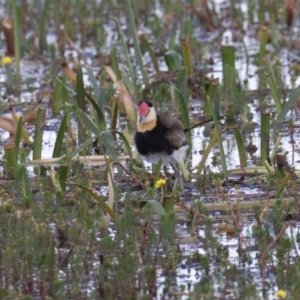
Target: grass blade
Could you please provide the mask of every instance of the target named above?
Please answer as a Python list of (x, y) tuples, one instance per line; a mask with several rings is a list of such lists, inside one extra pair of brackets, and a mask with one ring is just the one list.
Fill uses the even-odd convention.
[(186, 66), (188, 75), (192, 75), (194, 71), (193, 70), (192, 58), (190, 44), (186, 39), (183, 39), (181, 42), (182, 46), (182, 50), (184, 66)]
[(83, 78), (82, 67), (80, 63), (79, 63), (77, 67), (76, 83), (77, 101), (77, 105), (81, 110), (86, 111), (85, 102), (85, 94)]
[(131, 37), (133, 41), (135, 51), (136, 59), (141, 71), (144, 83), (144, 84), (148, 85), (148, 76), (144, 67), (142, 55), (140, 47), (137, 36), (136, 28), (135, 24), (135, 20), (130, 0), (125, 0), (125, 4), (126, 8), (129, 28), (130, 29)]
[(124, 54), (126, 58), (127, 65), (129, 69), (130, 74), (132, 81), (135, 81), (135, 73), (131, 62), (130, 57), (127, 46), (124, 35), (120, 26), (118, 20), (116, 20), (117, 25), (121, 41), (122, 49)]
[(216, 130), (211, 138), (209, 143), (206, 149), (205, 150), (202, 155), (202, 158), (197, 169), (197, 172), (196, 172), (198, 176), (202, 173), (203, 169), (204, 169), (205, 163), (212, 149), (215, 145), (216, 144), (218, 139), (218, 134), (217, 136)]
[(235, 127), (234, 130), (234, 134), (238, 150), (239, 154), (240, 161), (241, 167), (247, 167), (247, 163), (244, 144), (239, 130), (238, 127)]
[(268, 39), (268, 28), (265, 26), (260, 26), (259, 34), (260, 42), (260, 47), (259, 52), (260, 60), (262, 61), (264, 59), (266, 52), (266, 47)]
[(67, 114), (65, 114), (62, 120), (59, 128), (58, 131), (54, 147), (52, 156), (53, 158), (60, 157), (62, 152), (62, 148), (65, 135), (65, 133), (67, 129), (67, 118), (68, 118)]
[(52, 103), (52, 112), (54, 115), (59, 114), (61, 105), (62, 95), (61, 96), (62, 92), (63, 83), (60, 81), (56, 79), (55, 80), (55, 84), (53, 96)]
[(225, 155), (223, 146), (221, 132), (218, 120), (218, 118), (215, 112), (213, 103), (213, 99), (210, 99), (208, 96), (208, 101), (211, 113), (212, 116), (214, 121), (215, 127), (216, 132), (219, 146), (221, 163), (223, 172), (226, 179), (228, 178), (228, 173), (227, 168)]
[(294, 107), (295, 104), (299, 97), (300, 93), (300, 84), (298, 87), (294, 89), (290, 96), (288, 100), (285, 104), (283, 108), (279, 114), (278, 114), (276, 122), (278, 123), (283, 121), (285, 117), (292, 107)]
[(19, 152), (21, 139), (23, 126), (23, 119), (21, 116), (18, 122), (15, 138), (15, 148), (16, 156), (16, 160), (18, 163)]
[(88, 188), (79, 184), (74, 184), (76, 183), (72, 184), (76, 186), (85, 192), (90, 196), (97, 201), (100, 206), (105, 210), (105, 212), (109, 214), (111, 218), (116, 219), (116, 215), (114, 211), (104, 202), (102, 198), (97, 195)]
[(100, 131), (104, 131), (106, 128), (106, 122), (105, 115), (99, 106), (92, 97), (93, 96), (89, 95), (86, 91), (85, 95), (88, 100), (89, 100), (97, 114), (96, 118), (97, 122), (98, 128)]
[[(180, 118), (184, 126), (184, 128), (190, 128), (190, 124), (188, 111), (187, 104), (180, 91), (176, 88), (175, 89), (177, 102), (179, 106), (180, 114)], [(189, 130), (186, 134), (189, 141), (190, 143), (191, 141), (191, 133)]]
[(133, 103), (131, 98), (124, 84), (121, 80), (118, 81), (116, 77), (116, 76), (111, 68), (106, 66), (105, 69), (108, 74), (113, 81), (118, 85), (119, 90), (122, 97), (121, 97), (129, 120), (132, 127), (135, 127), (136, 125), (136, 115)]
[(290, 180), (292, 177), (294, 173), (292, 171), (288, 171), (278, 187), (274, 195), (274, 198), (279, 198), (286, 185)]
[(107, 139), (108, 138), (108, 134), (112, 135), (111, 134), (109, 131), (102, 132), (100, 133), (96, 126), (91, 119), (87, 116), (85, 112), (80, 109), (78, 109), (78, 111), (79, 115), (84, 122), (91, 131), (96, 135), (106, 148), (109, 154), (112, 155), (113, 159), (116, 161), (118, 161), (118, 157), (114, 149), (109, 143)]
[(153, 187), (155, 187), (156, 182), (157, 182), (160, 176), (161, 167), (162, 167), (164, 161), (163, 157), (162, 159), (161, 157), (158, 163), (159, 164), (152, 164), (152, 169), (154, 165), (155, 167), (155, 174), (154, 178)]
[(159, 72), (159, 66), (156, 59), (155, 54), (149, 42), (146, 34), (141, 34), (140, 37), (141, 43), (145, 50), (148, 51), (149, 54), (151, 58), (153, 65), (154, 68), (156, 72)]
[(84, 142), (77, 148), (66, 156), (59, 161), (57, 162), (60, 164), (64, 164), (64, 161), (68, 161), (70, 160), (77, 155), (82, 151), (90, 144), (92, 143), (95, 138), (96, 137), (92, 136), (89, 138)]
[(121, 73), (119, 67), (119, 65), (116, 53), (116, 49), (114, 47), (111, 51), (111, 55), (113, 70), (116, 76), (117, 81), (121, 80), (122, 78)]
[(264, 166), (264, 162), (266, 159), (269, 163), (270, 161), (269, 156), (270, 144), (269, 146), (270, 136), (270, 114), (268, 113), (262, 113), (261, 116), (261, 160), (260, 164)]
[(34, 137), (33, 146), (33, 159), (40, 159), (41, 157), (42, 150), (43, 134), (43, 128), (45, 120), (46, 115), (46, 111), (45, 109), (41, 109), (39, 108), (37, 113), (37, 117), (35, 125)]
[(277, 86), (275, 75), (272, 64), (269, 57), (268, 56), (267, 64), (266, 62), (267, 68), (270, 72), (266, 77), (266, 81), (269, 87), (274, 100), (277, 112), (277, 114), (280, 114), (282, 110), (281, 97), (278, 89)]
[(18, 164), (16, 158), (15, 145), (13, 144), (4, 144), (4, 159), (5, 157), (4, 164), (4, 168), (8, 177), (10, 178), (14, 178), (14, 171), (16, 168)]

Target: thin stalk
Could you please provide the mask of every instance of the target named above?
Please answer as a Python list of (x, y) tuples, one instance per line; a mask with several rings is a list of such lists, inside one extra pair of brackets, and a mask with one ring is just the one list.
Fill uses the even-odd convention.
[[(208, 101), (208, 99), (215, 99), (215, 94), (219, 85), (219, 81), (217, 77), (216, 79), (212, 79), (210, 82), (208, 92), (208, 98), (206, 98), (204, 110), (204, 114), (207, 118), (210, 114), (210, 109)], [(221, 114), (220, 113), (220, 106), (218, 105), (214, 107), (217, 115)], [(205, 90), (202, 91), (205, 93)]]
[[(112, 100), (111, 111), (110, 121), (111, 120), (110, 126), (110, 130), (114, 130), (115, 132), (117, 124), (118, 108), (118, 101), (115, 99)], [(113, 133), (114, 135), (115, 138), (115, 133)]]
[(224, 70), (225, 66), (229, 66), (231, 69), (235, 69), (235, 47), (233, 46), (226, 45), (222, 45), (221, 49), (222, 61), (223, 68)]
[(155, 176), (154, 178), (153, 187), (155, 187), (155, 185), (158, 180), (160, 176), (161, 167), (162, 167), (164, 160), (165, 159), (161, 158), (160, 159), (158, 163), (159, 164), (152, 164), (152, 169)]
[(234, 73), (235, 76), (235, 47), (233, 46), (226, 45), (222, 45), (221, 48), (222, 63), (223, 69), (223, 80), (224, 84), (231, 82), (231, 79), (227, 80), (228, 75), (227, 72), (229, 71), (230, 78), (232, 73)]
[(113, 70), (116, 76), (117, 81), (121, 80), (122, 78), (121, 72), (120, 71), (117, 57), (116, 53), (116, 49), (114, 47), (111, 51), (111, 55)]
[(264, 162), (266, 159), (269, 163), (270, 161), (269, 157), (269, 153), (270, 145), (269, 147), (270, 131), (270, 114), (268, 113), (262, 113), (261, 116), (261, 165), (264, 165)]
[(24, 118), (20, 117), (17, 125), (17, 129), (15, 137), (15, 146), (16, 160), (18, 163), (19, 159), (19, 152), (21, 139), (22, 135), (23, 125), (23, 119)]
[[(190, 124), (188, 110), (187, 103), (183, 97), (180, 91), (176, 88), (175, 87), (175, 92), (177, 103), (179, 107), (180, 113), (180, 118), (184, 126), (184, 128), (190, 128)], [(185, 134), (187, 134), (187, 138), (190, 143), (191, 141), (191, 132), (189, 131)]]
[(155, 54), (152, 48), (150, 43), (149, 42), (147, 37), (146, 34), (142, 34), (140, 37), (141, 43), (142, 45), (148, 52), (151, 58), (154, 68), (156, 72), (159, 72), (159, 66), (156, 59)]
[(274, 198), (279, 198), (286, 185), (290, 180), (293, 175), (293, 172), (292, 171), (288, 171), (278, 187), (274, 195)]
[(205, 163), (212, 149), (215, 145), (218, 139), (218, 134), (217, 136), (216, 130), (210, 140), (209, 144), (205, 150), (202, 155), (202, 158), (197, 169), (197, 176), (199, 176), (202, 172), (203, 168), (204, 170)]
[(168, 49), (173, 50), (175, 49), (176, 43), (176, 38), (178, 26), (178, 23), (176, 22), (174, 22), (173, 27), (172, 26), (169, 42)]
[(266, 81), (269, 87), (274, 100), (277, 112), (277, 114), (280, 114), (282, 110), (281, 98), (280, 95), (279, 91), (277, 87), (276, 80), (272, 64), (270, 60), (271, 59), (268, 59), (267, 64), (267, 68), (268, 68), (270, 72), (266, 77)]
[(13, 178), (14, 176), (14, 171), (17, 166), (16, 154), (15, 149), (15, 145), (13, 144), (5, 144), (4, 147), (4, 152), (5, 158), (4, 167), (7, 174), (9, 178)]
[(41, 157), (42, 148), (43, 134), (43, 128), (45, 120), (46, 112), (46, 110), (45, 109), (41, 109), (39, 108), (37, 113), (37, 117), (36, 119), (34, 135), (33, 148), (33, 159), (40, 159)]
[(39, 53), (42, 54), (46, 49), (47, 44), (46, 39), (47, 36), (46, 31), (47, 25), (46, 27), (48, 14), (49, 12), (49, 8), (51, 1), (52, 0), (45, 0), (45, 2), (41, 20), (40, 24), (39, 37)]
[(65, 114), (62, 120), (59, 128), (57, 134), (52, 155), (53, 158), (60, 157), (61, 155), (62, 149), (65, 133), (67, 129), (67, 121), (68, 117), (67, 114)]
[(131, 62), (129, 53), (128, 48), (126, 44), (125, 37), (120, 26), (118, 21), (116, 21), (119, 33), (121, 39), (121, 43), (123, 51), (124, 54), (126, 59), (127, 65), (128, 66), (132, 81), (135, 81), (135, 73)]
[(177, 87), (180, 92), (181, 90), (181, 94), (184, 101), (185, 101), (185, 105), (187, 106), (188, 100), (188, 75), (187, 68), (185, 67), (181, 67), (183, 68), (180, 68), (177, 79)]
[[(66, 112), (61, 122), (57, 135), (53, 151), (52, 157), (55, 158), (60, 157), (62, 153), (62, 148), (66, 130), (67, 130), (67, 124), (69, 116)], [(59, 173), (59, 183), (62, 191), (65, 192), (66, 190), (66, 185), (68, 169), (68, 165), (64, 166), (60, 166)]]
[(278, 136), (278, 137), (274, 146), (270, 157), (271, 163), (275, 162), (274, 161), (274, 159), (277, 153), (278, 149), (280, 145), (281, 140), (281, 136)]
[(62, 98), (61, 96), (62, 90), (62, 86), (63, 88), (62, 82), (56, 79), (55, 81), (55, 85), (54, 90), (52, 102), (52, 113), (55, 115), (60, 113), (61, 102)]
[(265, 58), (266, 51), (266, 47), (268, 39), (268, 28), (265, 26), (261, 26), (260, 29), (259, 33), (260, 41), (260, 48), (259, 50), (260, 60), (263, 60), (264, 56)]
[(148, 84), (148, 76), (146, 71), (144, 67), (141, 50), (140, 47), (137, 36), (137, 33), (135, 25), (135, 20), (130, 0), (125, 0), (125, 7), (126, 5), (127, 14), (131, 36), (133, 40), (137, 62), (140, 68), (142, 75), (144, 83), (144, 84)]
[(218, 120), (218, 118), (215, 112), (213, 102), (214, 99), (212, 99), (208, 98), (209, 106), (210, 106), (211, 114), (213, 118), (218, 141), (220, 154), (221, 163), (223, 172), (224, 172), (224, 176), (227, 180), (228, 176), (228, 172), (227, 168), (225, 155), (223, 146), (221, 132)]
[(183, 39), (181, 42), (182, 48), (183, 60), (184, 64), (187, 68), (188, 75), (192, 75), (194, 71), (193, 70), (192, 58), (190, 44), (187, 40)]
[(66, 76), (64, 75), (62, 79), (62, 97), (64, 104), (64, 110), (66, 117), (66, 124), (67, 128), (71, 128), (70, 115), (70, 104), (68, 90), (66, 86)]
[(16, 79), (18, 83), (20, 79), (20, 62), (21, 56), (20, 37), (19, 17), (17, 2), (17, 0), (12, 0), (13, 23), (14, 41), (15, 60), (16, 72)]
[(79, 63), (77, 67), (76, 83), (77, 101), (77, 105), (79, 108), (85, 112), (86, 111), (85, 102), (85, 94), (83, 78), (82, 67), (80, 63)]
[(239, 154), (240, 161), (241, 167), (245, 167), (247, 166), (247, 162), (246, 157), (244, 144), (239, 130), (238, 127), (235, 127), (234, 130), (234, 134), (238, 150)]

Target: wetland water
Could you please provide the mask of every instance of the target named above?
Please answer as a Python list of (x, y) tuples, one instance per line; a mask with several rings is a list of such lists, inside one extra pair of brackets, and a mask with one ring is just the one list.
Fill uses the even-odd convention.
[[(179, 246), (181, 258), (169, 274), (163, 264), (157, 266), (157, 299), (190, 299), (188, 294), (199, 286), (205, 286), (205, 282), (211, 282), (217, 293), (211, 293), (209, 289), (199, 294), (213, 295), (211, 299), (238, 299), (233, 289), (253, 284), (261, 291), (257, 299), (261, 296), (265, 299), (273, 299), (277, 289), (282, 287), (274, 270), (280, 260), (274, 253), (267, 270), (260, 271), (258, 255), (262, 252), (253, 235), (253, 226), (257, 220), (252, 212), (242, 210), (239, 224), (241, 232), (234, 235), (218, 229), (219, 219), (232, 222), (223, 212), (211, 211), (208, 215), (214, 218), (212, 230), (216, 245), (222, 245), (221, 254), (227, 257), (228, 265), (221, 264), (215, 253), (210, 255), (209, 251), (216, 251), (204, 242), (208, 237), (207, 227), (202, 219), (197, 219), (192, 239), (186, 240), (190, 235), (190, 229), (187, 214), (181, 212), (176, 215), (179, 222), (176, 226), (176, 242)], [(220, 49), (221, 42), (232, 45), (236, 48), (235, 66), (238, 80), (248, 97), (249, 101), (244, 108), (251, 117), (249, 122), (252, 126), (245, 128), (246, 119), (238, 119), (237, 123), (242, 129), (245, 145), (254, 144), (258, 150), (251, 154), (247, 152), (247, 166), (255, 166), (259, 163), (261, 137), (260, 132), (260, 125), (262, 106), (267, 107), (267, 111), (276, 112), (271, 94), (265, 85), (261, 96), (260, 90), (261, 74), (256, 62), (260, 46), (258, 35), (258, 15), (254, 15), (254, 24), (248, 20), (248, 3), (243, 1), (234, 4), (244, 18), (239, 28), (235, 28), (235, 20), (227, 15), (230, 6), (228, 1), (211, 1), (219, 18), (219, 25), (211, 33), (202, 28), (187, 8), (185, 12), (186, 27), (196, 25), (190, 37), (194, 44), (193, 53), (201, 45), (201, 55), (195, 55), (195, 63), (211, 61), (214, 63), (205, 66), (210, 70), (204, 74), (208, 77), (219, 78), (219, 82), (223, 83), (222, 59)], [(3, 115), (8, 117), (7, 106), (14, 105), (19, 112), (41, 99), (40, 107), (47, 109), (47, 117), (44, 128), (42, 158), (51, 158), (62, 115), (53, 118), (51, 110), (52, 96), (44, 96), (48, 91), (53, 92), (53, 83), (51, 79), (54, 74), (62, 75), (62, 71), (55, 67), (56, 55), (35, 56), (28, 52), (21, 59), (21, 73), (22, 83), (19, 94), (7, 87), (5, 69), (1, 68), (0, 78), (3, 109)], [(288, 31), (281, 24), (272, 28), (278, 42), (267, 45), (268, 53), (273, 59), (277, 58), (280, 69), (281, 84), (284, 89), (282, 102), (287, 101), (291, 90), (299, 85), (300, 81), (291, 68), (291, 64), (298, 64), (300, 59), (297, 47), (288, 49), (288, 44), (283, 43), (288, 37), (292, 40), (297, 38), (299, 31), (297, 25)], [(272, 126), (270, 148), (272, 149), (279, 134), (281, 135), (281, 152), (286, 153), (288, 163), (296, 169), (300, 168), (299, 145), (300, 141), (299, 130), (299, 113), (297, 108), (286, 115), (286, 120), (293, 119), (293, 129), (286, 123), (279, 126)], [(74, 40), (76, 45), (66, 46), (65, 56), (72, 66), (72, 58), (80, 60), (97, 74), (102, 66), (96, 56), (99, 47), (93, 45), (92, 39), (82, 46), (79, 38)], [(121, 69), (127, 73), (127, 68), (116, 29), (109, 16), (108, 21), (104, 26), (106, 38), (101, 48), (103, 55), (109, 55), (111, 47), (116, 47), (119, 54)], [(202, 151), (206, 148), (210, 138), (202, 127), (192, 131), (192, 144), (189, 159), (191, 168), (196, 167), (202, 158)], [(240, 167), (239, 154), (231, 127), (223, 130), (223, 142), (228, 170)], [(195, 178), (191, 184), (187, 184), (191, 192), (187, 203), (222, 199), (220, 188), (215, 181), (206, 188), (209, 193), (200, 193)], [(242, 200), (260, 192), (265, 197), (274, 186), (267, 190), (265, 184), (258, 183), (252, 186), (236, 185), (224, 189), (226, 194), (239, 194), (232, 201)], [(191, 120), (197, 120), (204, 114), (204, 98), (190, 96), (188, 100), (189, 115)], [(206, 163), (213, 174), (221, 171), (220, 163), (212, 163), (221, 154), (216, 146), (211, 152)], [(160, 1), (155, 1), (155, 9), (151, 8), (151, 17), (158, 20), (166, 17), (167, 10)], [(288, 228), (285, 235), (296, 241), (300, 224), (295, 220), (292, 233)], [(55, 44), (59, 41), (53, 30), (47, 32), (47, 44)], [(151, 33), (156, 30), (144, 24), (139, 27), (138, 33)], [(107, 199), (107, 181), (102, 181), (99, 194)], [(155, 98), (156, 106), (165, 109), (170, 109), (170, 104)], [(2, 146), (10, 134), (0, 129), (0, 141)], [(128, 25), (125, 18), (120, 16), (121, 27), (127, 35)], [(169, 69), (161, 56), (159, 60), (159, 68), (162, 72)], [(176, 43), (180, 44), (181, 31), (184, 26), (184, 22), (177, 28)], [(130, 52), (136, 73), (140, 75), (135, 59), (134, 51), (131, 46)], [(205, 267), (204, 259), (206, 255), (210, 256), (210, 261), (209, 272)], [(147, 52), (143, 57), (146, 66), (151, 65), (151, 60)], [(128, 120), (119, 115), (119, 130)], [(84, 67), (84, 78), (86, 86), (90, 85), (89, 78)], [(288, 254), (295, 260), (297, 256), (297, 250), (293, 249)], [(146, 87), (141, 78), (138, 78), (138, 86)], [(34, 124), (26, 126), (30, 133), (34, 130)], [(69, 273), (65, 270), (61, 270), (62, 279)], [(221, 110), (225, 112), (229, 105), (225, 103)], [(92, 293), (94, 288), (87, 287), (87, 294)], [(233, 272), (231, 278), (225, 271), (229, 269)], [(95, 282), (93, 278), (88, 281), (91, 286)], [(1, 56), (4, 56), (5, 48), (3, 44)], [(149, 74), (156, 73), (150, 66)], [(121, 190), (121, 198), (125, 197), (125, 192)], [(110, 110), (107, 104), (107, 121)], [(165, 33), (168, 41), (170, 30)], [(72, 123), (76, 128), (75, 115)], [(234, 272), (232, 266), (236, 266), (238, 271)], [(99, 268), (95, 262), (94, 269)], [(151, 166), (145, 162), (146, 168)], [(247, 255), (240, 249), (245, 249)], [(229, 278), (223, 278), (225, 273)], [(132, 94), (133, 100), (137, 96)], [(119, 92), (113, 87), (115, 93)], [(172, 20), (173, 16), (167, 15)]]

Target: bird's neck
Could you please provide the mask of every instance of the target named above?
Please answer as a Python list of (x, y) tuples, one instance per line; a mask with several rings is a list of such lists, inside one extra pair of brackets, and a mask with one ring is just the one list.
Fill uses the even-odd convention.
[(140, 132), (144, 132), (153, 130), (156, 127), (157, 123), (157, 118), (155, 118), (147, 122), (138, 122), (137, 125), (137, 131)]

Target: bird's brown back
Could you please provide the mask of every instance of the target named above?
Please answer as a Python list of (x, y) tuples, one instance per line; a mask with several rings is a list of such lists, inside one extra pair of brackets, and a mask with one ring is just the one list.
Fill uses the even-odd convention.
[(165, 136), (167, 139), (170, 145), (173, 149), (178, 149), (182, 146), (186, 144), (186, 138), (184, 132), (184, 127), (180, 120), (174, 115), (168, 112), (159, 112), (157, 114), (159, 121), (165, 129)]

